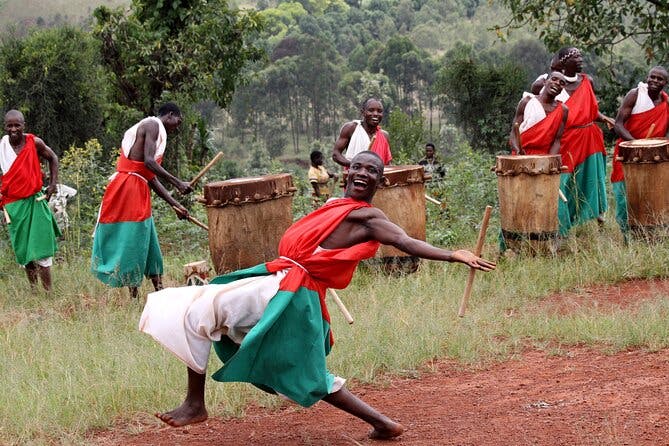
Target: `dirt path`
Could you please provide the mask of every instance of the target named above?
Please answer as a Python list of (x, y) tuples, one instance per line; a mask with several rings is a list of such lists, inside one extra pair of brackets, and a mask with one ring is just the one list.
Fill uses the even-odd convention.
[[(548, 356), (545, 352), (529, 351), (511, 360), (483, 370), (463, 370), (454, 363), (445, 361), (434, 364), (434, 371), (416, 379), (404, 378), (391, 380), (388, 387), (370, 386), (356, 387), (355, 393), (407, 427), (407, 433), (389, 444), (418, 446), (459, 445), (494, 446), (507, 445), (598, 445), (669, 446), (669, 349), (655, 353), (632, 351), (607, 356), (586, 348), (574, 347), (559, 356)], [(306, 410), (289, 404), (276, 411), (251, 407), (243, 419), (211, 419), (201, 424), (178, 429), (153, 425), (144, 426), (144, 432), (132, 436), (123, 427), (97, 434), (93, 440), (101, 445), (187, 445), (191, 446), (256, 445), (359, 445), (384, 444), (367, 439), (368, 426), (362, 422), (321, 402)], [(542, 303), (562, 313), (570, 305), (579, 305), (580, 298), (587, 296), (587, 304), (603, 309), (632, 305), (641, 299), (652, 298), (659, 292), (669, 290), (669, 281), (636, 281), (613, 287), (598, 287), (563, 296), (552, 296)]]

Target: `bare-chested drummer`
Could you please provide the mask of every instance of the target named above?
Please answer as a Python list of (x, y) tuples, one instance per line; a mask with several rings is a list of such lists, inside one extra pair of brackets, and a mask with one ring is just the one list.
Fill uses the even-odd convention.
[(560, 142), (568, 116), (568, 107), (556, 99), (563, 89), (566, 81), (562, 73), (554, 71), (546, 79), (544, 87), (538, 95), (526, 94), (519, 103), (514, 117), (510, 140), (513, 153), (525, 155), (557, 155), (560, 151)]
[(155, 415), (170, 426), (181, 426), (203, 421), (208, 417), (204, 400), (205, 374), (212, 342), (217, 353), (225, 365), (213, 375), (214, 380), (228, 382), (238, 381), (252, 383), (266, 391), (283, 395), (305, 407), (310, 406), (321, 399), (365, 421), (373, 427), (369, 437), (384, 439), (400, 436), (405, 428), (365, 403), (345, 388), (344, 379), (332, 375), (326, 368), (326, 357), (333, 343), (325, 297), (326, 288), (343, 289), (348, 285), (359, 261), (373, 256), (381, 243), (391, 245), (412, 255), (428, 259), (462, 263), (483, 271), (493, 271), (495, 263), (484, 260), (465, 250), (447, 251), (410, 237), (398, 226), (389, 221), (383, 212), (370, 204), (378, 184), (383, 181), (383, 163), (378, 155), (365, 151), (352, 158), (344, 198), (334, 199), (292, 225), (285, 233), (279, 245), (280, 257), (273, 261), (216, 278), (211, 284), (198, 287), (171, 288), (149, 294), (140, 322), (140, 330), (151, 335), (188, 366), (188, 389), (184, 404), (171, 411)]

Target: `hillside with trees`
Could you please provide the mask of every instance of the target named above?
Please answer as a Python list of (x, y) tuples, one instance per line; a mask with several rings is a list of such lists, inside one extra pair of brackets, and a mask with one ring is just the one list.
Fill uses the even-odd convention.
[[(173, 99), (186, 110), (186, 120), (164, 163), (180, 176), (187, 176), (204, 164), (214, 151), (225, 150), (227, 161), (216, 170), (219, 178), (291, 169), (291, 162), (305, 163), (310, 150), (320, 149), (328, 153), (342, 123), (356, 118), (361, 101), (372, 95), (383, 100), (387, 114), (384, 125), (389, 132), (396, 162), (403, 163), (419, 160), (424, 142), (432, 140), (444, 155), (465, 144), (472, 150), (487, 154), (506, 151), (510, 120), (519, 98), (537, 75), (546, 71), (551, 52), (567, 42), (567, 34), (559, 38), (523, 22), (526, 11), (513, 10), (513, 4), (467, 0), (260, 0), (253, 2), (185, 0), (154, 0), (70, 2), (68, 7), (79, 5), (78, 13), (67, 14), (68, 22), (49, 19), (55, 12), (37, 2), (22, 2), (24, 14), (33, 14), (33, 20), (18, 16), (15, 0), (5, 0), (0, 6), (6, 24), (0, 44), (0, 107), (24, 110), (30, 129), (45, 138), (60, 156), (95, 139), (99, 145), (99, 164), (107, 171), (111, 170), (122, 131), (139, 118), (152, 113), (158, 103)], [(631, 41), (605, 53), (597, 46), (586, 57), (586, 71), (594, 75), (604, 113), (614, 114), (621, 95), (643, 76), (655, 53), (635, 51)], [(67, 10), (54, 2), (62, 18)]]

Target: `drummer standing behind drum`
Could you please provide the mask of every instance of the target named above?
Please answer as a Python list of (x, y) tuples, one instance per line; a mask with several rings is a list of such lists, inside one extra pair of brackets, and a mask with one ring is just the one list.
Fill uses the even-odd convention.
[(645, 83), (640, 81), (637, 87), (630, 90), (625, 97), (617, 113), (614, 129), (619, 137), (615, 145), (611, 180), (616, 206), (616, 220), (625, 233), (628, 228), (626, 191), (622, 164), (617, 158), (620, 142), (644, 138), (669, 136), (669, 97), (663, 90), (668, 80), (668, 74), (666, 69), (660, 66), (651, 68)]
[(563, 74), (559, 72), (552, 72), (546, 81), (544, 87), (538, 95), (527, 94), (518, 104), (513, 122), (510, 140), (512, 153), (524, 155), (559, 155), (561, 139), (568, 116), (568, 107), (555, 98), (562, 92), (566, 82)]
[(132, 297), (136, 297), (144, 275), (150, 278), (156, 290), (162, 289), (163, 260), (152, 215), (150, 189), (172, 206), (180, 219), (188, 218), (188, 211), (172, 197), (159, 180), (159, 177), (174, 185), (182, 195), (193, 191), (190, 185), (169, 173), (160, 165), (162, 160), (167, 140), (167, 132), (174, 132), (182, 122), (181, 112), (174, 103), (166, 103), (158, 111), (158, 117), (145, 118), (125, 132), (116, 171), (105, 190), (94, 234), (91, 270), (99, 280), (113, 287), (129, 286)]
[(581, 52), (577, 48), (567, 47), (558, 51), (558, 59), (567, 82), (564, 89), (569, 96), (565, 103), (569, 109), (569, 114), (562, 139), (560, 153), (562, 157), (562, 163), (568, 170), (562, 174), (560, 187), (567, 199), (566, 205), (560, 201), (559, 217), (560, 221), (560, 234), (565, 235), (572, 226), (596, 219), (603, 224), (603, 216), (607, 208), (605, 180), (606, 153), (602, 131), (594, 122), (602, 122), (613, 128), (614, 120), (604, 115), (599, 111), (590, 76), (582, 73), (583, 59)]
[[(361, 114), (362, 120), (355, 120), (344, 124), (340, 131), (340, 134), (334, 145), (332, 158), (337, 163), (347, 168), (350, 166), (350, 162), (356, 154), (368, 150), (373, 152), (380, 156), (384, 165), (389, 165), (392, 159), (389, 142), (389, 136), (387, 132), (381, 129), (380, 124), (383, 117), (384, 109), (381, 101), (375, 98), (369, 98), (363, 104), (361, 108)], [(345, 155), (342, 151), (346, 151)]]

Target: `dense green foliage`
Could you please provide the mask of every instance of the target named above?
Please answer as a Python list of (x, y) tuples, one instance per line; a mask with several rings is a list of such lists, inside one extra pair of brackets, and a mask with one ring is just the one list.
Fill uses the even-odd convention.
[(97, 60), (97, 47), (93, 38), (86, 32), (68, 26), (59, 28), (36, 31), (22, 38), (10, 33), (3, 37), (0, 47), (0, 102), (5, 110), (13, 108), (21, 110), (25, 115), (29, 131), (37, 132), (60, 156), (71, 144), (81, 144), (101, 132), (103, 112), (102, 104), (104, 89)]
[(649, 63), (665, 61), (669, 55), (669, 4), (663, 0), (639, 0), (635, 1), (617, 0), (591, 0), (587, 1), (565, 0), (550, 2), (535, 0), (500, 0), (512, 12), (511, 22), (497, 28), (501, 32), (504, 28), (525, 27), (529, 26), (535, 31), (539, 31), (539, 36), (550, 48), (555, 49), (568, 44), (575, 45), (599, 55), (611, 55), (617, 46), (626, 41), (632, 41), (641, 48), (641, 52)]
[(147, 116), (155, 110), (157, 102), (167, 96), (179, 95), (191, 103), (203, 100), (212, 100), (222, 107), (226, 106), (239, 80), (241, 70), (247, 62), (260, 59), (260, 50), (248, 42), (250, 35), (258, 30), (260, 23), (256, 14), (249, 12), (242, 14), (229, 8), (226, 1), (182, 0), (163, 1), (147, 0), (134, 0), (132, 12), (126, 15), (122, 9), (112, 10), (101, 6), (94, 12), (97, 23), (94, 34), (101, 42), (102, 63), (114, 76), (115, 102), (143, 111)]

